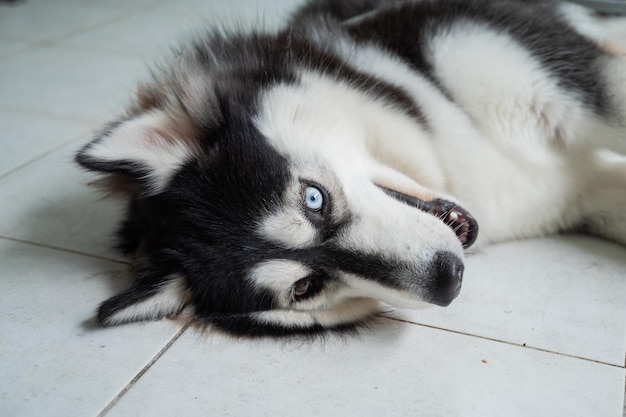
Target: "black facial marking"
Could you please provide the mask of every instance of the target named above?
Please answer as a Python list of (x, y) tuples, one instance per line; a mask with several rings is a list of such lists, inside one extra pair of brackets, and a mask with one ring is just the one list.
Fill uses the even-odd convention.
[(160, 254), (165, 248), (170, 252), (169, 269), (185, 277), (186, 282), (194, 296), (192, 301), (199, 315), (206, 316), (216, 312), (242, 312), (274, 309), (275, 301), (270, 291), (254, 287), (247, 277), (251, 267), (272, 257), (273, 244), (255, 235), (259, 220), (282, 205), (289, 180), (289, 171), (287, 161), (274, 150), (254, 127), (233, 115), (226, 124), (210, 133), (212, 138), (219, 137), (219, 143), (212, 139), (207, 145), (206, 153), (200, 158), (189, 161), (173, 178), (166, 190), (154, 196), (134, 198), (130, 206), (129, 215), (120, 232), (120, 246), (126, 250), (137, 250), (138, 261), (149, 264), (160, 262)]

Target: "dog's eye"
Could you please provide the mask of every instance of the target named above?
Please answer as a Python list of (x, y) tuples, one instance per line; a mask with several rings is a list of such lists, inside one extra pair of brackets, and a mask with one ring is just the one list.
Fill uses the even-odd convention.
[(324, 202), (324, 198), (321, 190), (313, 186), (308, 186), (305, 191), (305, 204), (307, 208), (314, 211), (318, 211), (322, 209)]
[(308, 293), (312, 286), (311, 280), (307, 279), (304, 279), (297, 282), (294, 287), (294, 296), (297, 298), (302, 298)]
[(332, 233), (332, 220), (331, 211), (333, 206), (331, 196), (323, 186), (311, 181), (301, 180), (302, 185), (300, 193), (301, 208), (305, 216), (314, 226), (320, 230), (321, 236), (325, 239), (329, 237)]
[(323, 280), (318, 277), (314, 275), (300, 280), (296, 282), (293, 286), (293, 297), (295, 301), (301, 301), (309, 298), (319, 293), (322, 289), (324, 285)]

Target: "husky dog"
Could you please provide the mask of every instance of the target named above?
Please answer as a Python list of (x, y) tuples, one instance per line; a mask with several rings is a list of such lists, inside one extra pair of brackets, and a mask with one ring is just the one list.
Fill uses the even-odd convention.
[(119, 247), (132, 257), (133, 284), (100, 306), (98, 319), (102, 326), (187, 313), (199, 323), (240, 335), (274, 336), (354, 329), (388, 305), (413, 309), (425, 304), (447, 306), (459, 294), (464, 270), (464, 251), (472, 245), (577, 230), (626, 244), (626, 161), (618, 154), (626, 152), (626, 43), (599, 24), (601, 18), (579, 6), (554, 2), (502, 0), (342, 1), (317, 0), (304, 5), (285, 28), (275, 33), (212, 33), (181, 46), (169, 62), (139, 87), (133, 104), (76, 155), (79, 165), (102, 174), (101, 185), (128, 200), (128, 213), (119, 231)]

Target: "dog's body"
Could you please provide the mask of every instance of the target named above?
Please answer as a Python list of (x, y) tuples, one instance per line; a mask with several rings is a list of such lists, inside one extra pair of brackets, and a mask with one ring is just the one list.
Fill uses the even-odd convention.
[(399, 307), (416, 307), (424, 302), (447, 306), (459, 292), (463, 271), (463, 249), (475, 244), (580, 230), (626, 244), (626, 163), (620, 156), (600, 154), (599, 149), (626, 152), (626, 42), (603, 31), (594, 14), (577, 6), (558, 3), (472, 0), (406, 1), (356, 0), (343, 2), (323, 0), (309, 3), (296, 14), (290, 26), (276, 34), (212, 35), (181, 48), (172, 64), (139, 89), (138, 98), (126, 115), (80, 151), (76, 160), (89, 169), (105, 173), (107, 187), (130, 198), (128, 217), (120, 232), (122, 249), (134, 255), (135, 282), (128, 290), (102, 304), (98, 320), (106, 325), (191, 311), (196, 319), (241, 335), (276, 335), (352, 328), (381, 309), (377, 300)]

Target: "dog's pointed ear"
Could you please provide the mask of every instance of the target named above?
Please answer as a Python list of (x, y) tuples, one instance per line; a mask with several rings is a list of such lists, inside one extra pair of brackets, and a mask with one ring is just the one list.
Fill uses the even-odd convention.
[(99, 135), (76, 154), (76, 161), (86, 169), (106, 174), (100, 184), (113, 193), (121, 192), (140, 193), (148, 195), (157, 193), (163, 188), (182, 165), (201, 150), (200, 141), (205, 138), (202, 132), (207, 132), (221, 122), (222, 118), (211, 66), (206, 63), (193, 47), (181, 50), (173, 61), (171, 67), (154, 71), (151, 81), (139, 85), (135, 97), (128, 111), (129, 116), (112, 123)]
[(190, 118), (181, 111), (176, 114), (153, 108), (134, 117), (113, 123), (94, 140), (79, 151), (76, 156), (76, 161), (82, 166), (90, 170), (131, 180), (140, 186), (141, 192), (151, 194), (160, 191), (178, 169), (198, 151), (197, 134)]
[(174, 315), (181, 312), (188, 302), (188, 292), (181, 276), (171, 276), (158, 283), (150, 283), (143, 280), (137, 280), (131, 286), (121, 293), (107, 300), (100, 305), (97, 316), (98, 323), (103, 326), (108, 326), (146, 320), (157, 320), (167, 316)]

